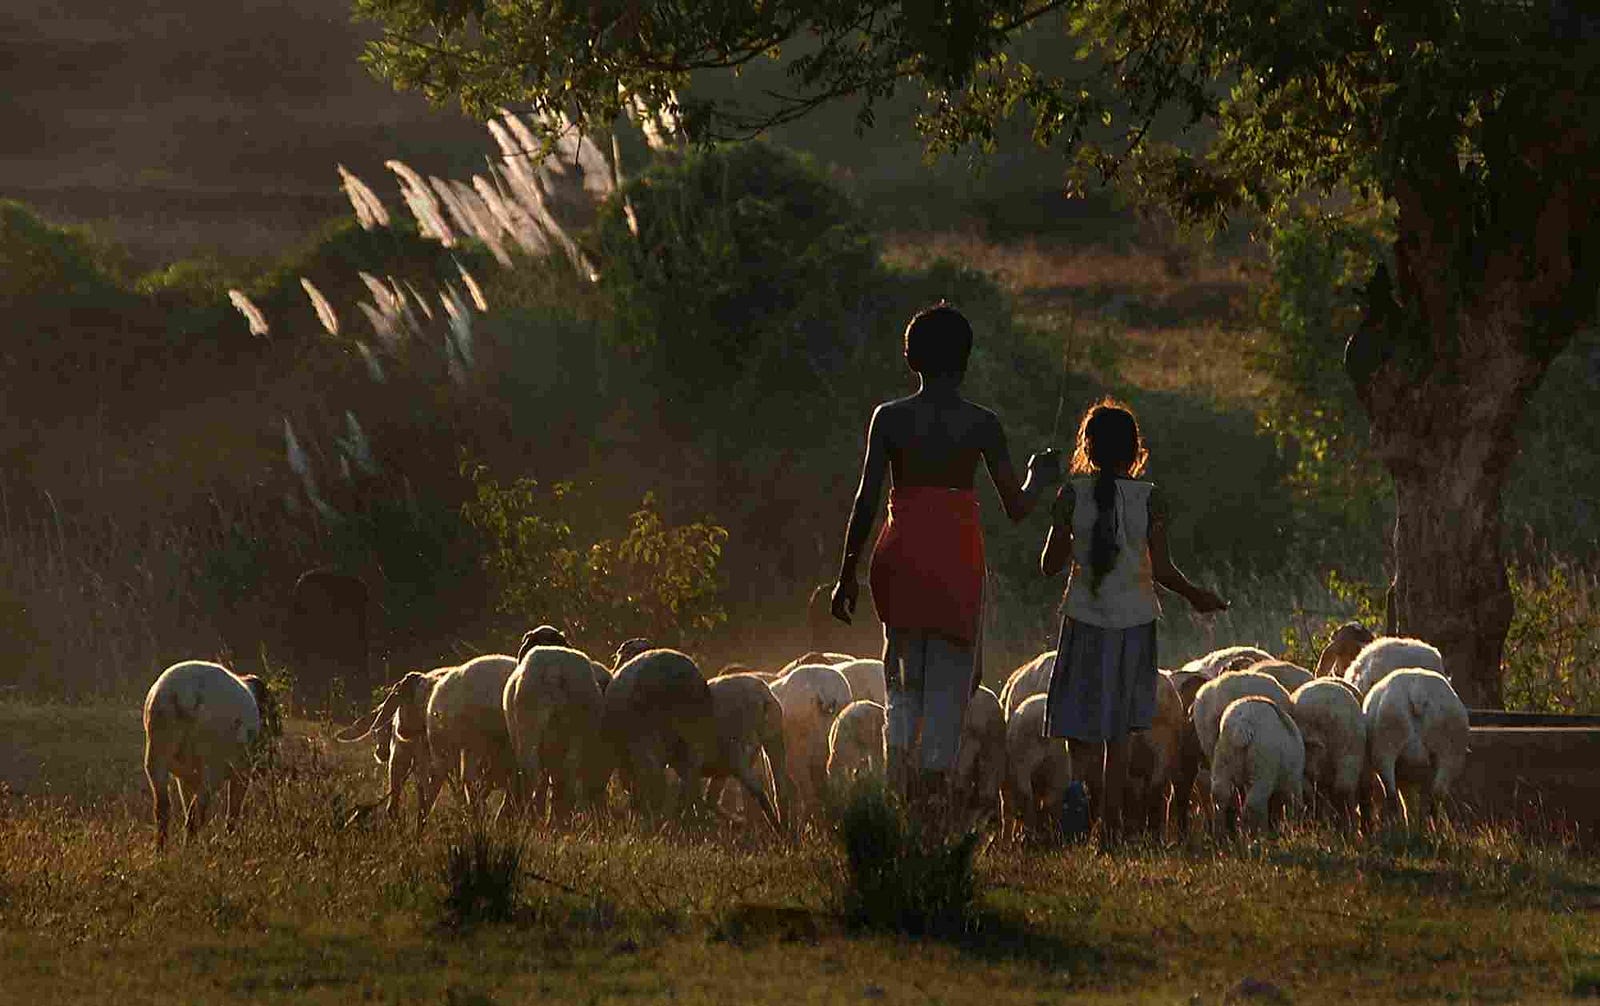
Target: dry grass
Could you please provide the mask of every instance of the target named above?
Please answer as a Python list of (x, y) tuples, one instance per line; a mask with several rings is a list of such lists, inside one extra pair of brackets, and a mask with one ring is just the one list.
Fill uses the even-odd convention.
[(443, 850), (464, 833), (459, 808), (447, 798), (422, 841), (380, 822), (340, 830), (345, 810), (376, 793), (365, 746), (329, 748), (321, 725), (294, 724), (281, 778), (257, 792), (237, 834), (209, 831), (192, 845), (154, 851), (137, 766), (137, 720), (124, 709), (30, 707), (0, 706), (0, 731), (50, 786), (0, 798), (0, 964), (6, 1000), (57, 1002), (398, 1001), (500, 1003), (528, 1000), (743, 1002), (842, 1001), (1215, 1002), (1247, 976), (1275, 985), (1298, 1003), (1357, 1001), (1548, 1001), (1584, 987), (1600, 960), (1600, 936), (1587, 914), (1600, 905), (1600, 863), (1574, 850), (1489, 829), (1360, 843), (1308, 827), (1267, 841), (1217, 846), (1202, 838), (1177, 848), (1134, 846), (1113, 854), (994, 844), (979, 858), (981, 925), (976, 935), (942, 942), (846, 935), (840, 915), (838, 851), (815, 832), (788, 848), (760, 831), (702, 825), (650, 829), (622, 818), (586, 820), (570, 830), (524, 833), (525, 895), (511, 922), (452, 929), (439, 919)]
[(1073, 369), (1093, 372), (1108, 386), (1200, 396), (1232, 407), (1251, 408), (1267, 389), (1267, 379), (1251, 366), (1250, 354), (1256, 349), (1251, 260), (1177, 244), (1157, 250), (1118, 249), (1035, 239), (1000, 244), (972, 234), (948, 233), (891, 235), (886, 242), (884, 260), (903, 268), (922, 267), (942, 258), (986, 272), (1012, 299), (1018, 321), (1060, 342)]

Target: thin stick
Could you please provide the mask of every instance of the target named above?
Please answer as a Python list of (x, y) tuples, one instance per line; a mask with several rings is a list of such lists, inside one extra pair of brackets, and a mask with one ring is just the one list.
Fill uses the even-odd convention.
[(1063, 339), (1062, 350), (1061, 370), (1058, 382), (1058, 401), (1048, 443), (1053, 446), (1057, 441), (1064, 405), (1072, 339), (1074, 328), (1074, 315), (1069, 312), (1066, 333)]

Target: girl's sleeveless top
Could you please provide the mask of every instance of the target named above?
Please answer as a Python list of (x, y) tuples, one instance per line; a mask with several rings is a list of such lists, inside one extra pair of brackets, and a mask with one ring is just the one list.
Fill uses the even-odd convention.
[(1124, 628), (1153, 622), (1160, 613), (1148, 545), (1150, 483), (1127, 479), (1116, 479), (1114, 538), (1118, 546), (1113, 565), (1101, 581), (1097, 592), (1091, 589), (1090, 554), (1093, 528), (1099, 511), (1094, 499), (1094, 476), (1071, 477), (1068, 483), (1074, 495), (1072, 566), (1065, 604), (1065, 615), (1076, 621), (1107, 628)]

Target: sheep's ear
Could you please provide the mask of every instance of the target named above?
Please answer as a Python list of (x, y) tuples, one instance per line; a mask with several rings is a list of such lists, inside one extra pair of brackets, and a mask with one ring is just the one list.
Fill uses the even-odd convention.
[(516, 658), (519, 664), (530, 650), (536, 645), (534, 641), (535, 635), (534, 631), (527, 631), (522, 638)]
[(358, 741), (370, 735), (380, 722), (386, 722), (402, 702), (401, 691), (407, 680), (403, 680), (392, 688), (382, 704), (367, 717), (336, 733), (335, 740), (346, 743)]

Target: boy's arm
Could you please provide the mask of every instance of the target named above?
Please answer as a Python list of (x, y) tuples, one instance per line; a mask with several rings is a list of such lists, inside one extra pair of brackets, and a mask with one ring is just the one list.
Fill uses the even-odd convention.
[(888, 463), (887, 439), (882, 419), (883, 405), (874, 410), (868, 429), (866, 451), (860, 480), (846, 531), (844, 548), (837, 582), (831, 598), (830, 608), (833, 616), (848, 623), (854, 612), (858, 598), (857, 568), (861, 552), (876, 516)]
[(1052, 520), (1040, 559), (1041, 573), (1047, 577), (1055, 576), (1065, 568), (1071, 555), (1073, 538), (1073, 514), (1075, 498), (1069, 486), (1063, 486), (1059, 491), (1051, 508)]
[(1165, 495), (1157, 488), (1152, 488), (1149, 500), (1148, 546), (1152, 563), (1153, 578), (1157, 584), (1185, 598), (1198, 613), (1226, 610), (1229, 605), (1216, 594), (1189, 581), (1171, 560), (1167, 539), (1167, 503)]
[(1044, 484), (1059, 477), (1059, 461), (1053, 447), (1030, 457), (1026, 479), (1019, 483), (1009, 452), (1006, 436), (998, 418), (991, 413), (986, 413), (982, 451), (985, 464), (1007, 516), (1014, 522), (1022, 520), (1035, 506)]

